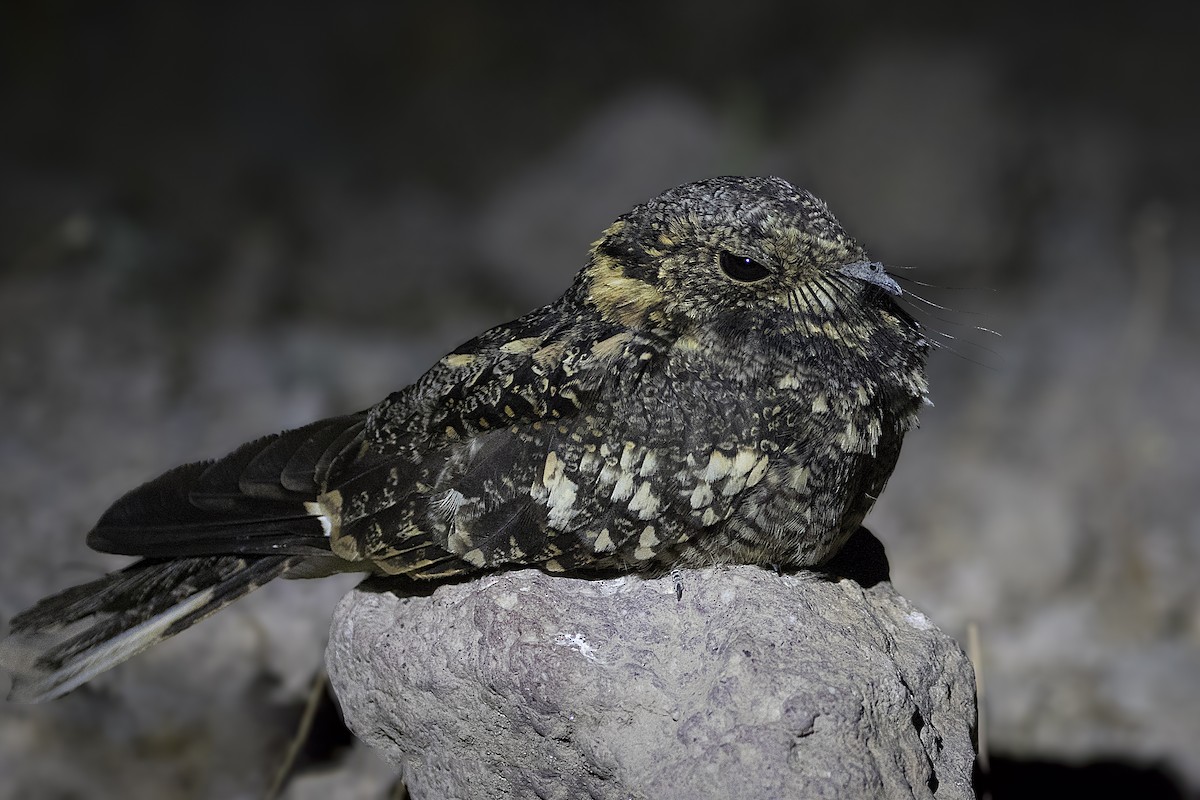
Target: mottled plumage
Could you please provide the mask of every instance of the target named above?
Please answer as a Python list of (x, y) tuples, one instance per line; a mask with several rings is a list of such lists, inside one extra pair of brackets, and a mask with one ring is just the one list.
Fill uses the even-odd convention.
[(592, 247), (585, 267), (559, 301), (478, 336), (439, 361), (421, 379), (370, 409), (250, 443), (220, 461), (180, 467), (123, 497), (105, 514), (87, 540), (95, 549), (146, 557), (126, 570), (47, 599), (15, 619), (5, 663), (21, 672), (13, 693), (28, 700), (55, 696), (280, 574), (309, 577), (347, 568), (430, 580), (523, 563), (554, 571), (625, 570), (660, 574), (673, 568), (731, 562), (806, 568), (829, 559), (860, 524), (894, 468), (902, 441), (925, 398), (926, 343), (916, 322), (894, 302), (900, 288), (841, 228), (820, 200), (778, 178), (724, 178), (677, 187), (619, 218)]

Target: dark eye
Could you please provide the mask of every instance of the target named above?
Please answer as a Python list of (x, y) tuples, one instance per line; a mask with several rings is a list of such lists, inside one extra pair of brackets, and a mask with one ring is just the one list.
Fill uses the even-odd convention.
[(761, 280), (769, 275), (770, 271), (761, 264), (751, 258), (735, 255), (727, 251), (722, 251), (720, 255), (720, 266), (722, 271), (731, 278), (740, 282), (753, 282)]

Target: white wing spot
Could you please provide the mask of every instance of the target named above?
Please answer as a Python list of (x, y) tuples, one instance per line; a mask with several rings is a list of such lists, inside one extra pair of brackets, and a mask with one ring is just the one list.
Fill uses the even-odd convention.
[(731, 469), (733, 464), (732, 460), (727, 457), (718, 450), (714, 450), (711, 454), (707, 467), (699, 477), (706, 482), (711, 483), (721, 479), (728, 475)]
[(638, 514), (640, 519), (646, 520), (654, 518), (658, 513), (660, 505), (658, 498), (653, 492), (650, 481), (645, 481), (640, 486), (637, 492), (630, 501), (628, 507), (630, 511)]
[(747, 478), (746, 486), (755, 486), (760, 482), (766, 473), (769, 465), (769, 456), (763, 455), (754, 466)]
[(548, 523), (553, 527), (562, 529), (579, 511), (575, 506), (577, 484), (562, 475), (552, 489), (547, 500), (549, 510)]
[(608, 529), (603, 529), (597, 537), (593, 544), (594, 551), (598, 553), (603, 552), (610, 552), (615, 550), (615, 545), (611, 538), (610, 533)]
[(330, 518), (318, 502), (305, 502), (304, 505), (306, 511), (311, 515), (317, 519), (321, 526), (326, 539), (332, 536), (332, 524)]
[[(544, 498), (549, 512), (547, 520), (552, 527), (561, 528), (565, 526), (579, 513), (579, 509), (575, 506), (578, 484), (566, 477), (564, 473), (565, 463), (559, 460), (555, 452), (551, 451), (547, 455), (541, 483), (548, 491)], [(540, 500), (539, 493), (534, 492), (534, 496)]]
[(731, 476), (743, 476), (748, 475), (756, 463), (758, 454), (754, 448), (742, 447), (738, 451), (734, 459), (731, 471)]
[(622, 502), (630, 498), (633, 493), (633, 485), (634, 475), (630, 472), (622, 472), (619, 477), (611, 495), (612, 502)]
[(552, 488), (553, 484), (562, 473), (562, 467), (559, 462), (555, 451), (550, 451), (547, 455), (543, 472), (542, 482), (548, 489)]
[(646, 548), (651, 548), (660, 542), (653, 525), (648, 525), (643, 531), (639, 539), (639, 547)]
[(622, 451), (620, 458), (620, 466), (623, 471), (632, 471), (635, 460), (635, 449), (636, 445), (632, 442), (626, 442)]

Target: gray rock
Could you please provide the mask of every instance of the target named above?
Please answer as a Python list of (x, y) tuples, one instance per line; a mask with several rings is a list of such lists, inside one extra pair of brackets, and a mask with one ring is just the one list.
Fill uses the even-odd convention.
[(832, 580), (813, 574), (780, 575), (744, 565), (683, 572), (683, 600), (676, 600), (673, 580), (629, 577), (589, 581), (522, 570), (439, 588), (428, 596), (396, 597), (382, 585), (354, 590), (337, 608), (327, 655), (329, 673), (350, 729), (401, 767), (413, 797), (628, 798), (934, 797), (972, 797), (974, 690), (971, 668), (961, 649), (883, 580), (867, 588), (850, 579)]

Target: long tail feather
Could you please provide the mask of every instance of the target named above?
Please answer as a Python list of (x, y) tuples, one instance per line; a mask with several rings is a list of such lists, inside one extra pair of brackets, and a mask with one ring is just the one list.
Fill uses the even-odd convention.
[(192, 625), (276, 577), (309, 577), (354, 567), (330, 553), (330, 521), (319, 500), (330, 463), (361, 446), (364, 414), (327, 420), (248, 443), (220, 460), (183, 465), (122, 496), (101, 518), (87, 539), (96, 550), (143, 557), (127, 568), (47, 598), (13, 619), (11, 635), (0, 644), (0, 666), (15, 673), (10, 699), (34, 702), (59, 696), (122, 661)]
[(276, 556), (257, 558), (222, 556), (168, 560), (143, 560), (86, 585), (74, 587), (44, 600), (12, 620), (13, 633), (0, 644), (0, 666), (15, 673), (9, 699), (20, 702), (37, 702), (58, 697), (121, 662), (191, 626), (302, 562), (303, 556)]

